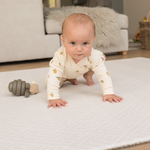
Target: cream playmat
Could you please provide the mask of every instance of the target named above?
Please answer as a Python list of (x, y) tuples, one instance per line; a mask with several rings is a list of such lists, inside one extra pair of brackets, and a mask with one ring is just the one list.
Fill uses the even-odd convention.
[[(54, 109), (53, 108), (47, 109), (48, 102), (46, 98), (45, 78), (49, 68), (45, 68), (26, 70), (7, 72), (1, 72), (0, 75), (0, 149), (3, 150), (75, 150), (103, 150), (133, 145), (150, 141), (150, 59), (140, 57), (138, 58), (117, 60), (113, 61), (106, 61), (106, 65), (113, 82), (115, 93), (124, 98), (123, 102), (112, 104), (108, 102), (102, 102), (102, 95), (101, 88), (95, 76), (93, 77), (96, 84), (92, 87), (87, 86), (85, 80), (81, 77), (78, 79), (79, 85), (73, 85), (66, 82), (60, 90), (61, 96), (64, 100), (68, 101), (67, 107)], [(13, 96), (9, 91), (1, 92), (5, 89), (9, 82), (19, 78), (28, 82), (34, 80), (39, 84), (40, 92), (36, 95), (30, 95), (28, 99), (23, 96), (19, 97)]]

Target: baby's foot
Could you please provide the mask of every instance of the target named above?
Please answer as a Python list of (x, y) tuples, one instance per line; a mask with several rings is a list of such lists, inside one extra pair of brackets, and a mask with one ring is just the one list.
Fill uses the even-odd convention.
[(94, 84), (94, 80), (93, 82), (92, 75), (94, 74), (90, 74), (86, 73), (82, 76), (86, 79), (86, 81), (89, 86), (93, 86)]
[(78, 85), (77, 79), (76, 78), (74, 79), (66, 79), (66, 81), (68, 81), (72, 83), (73, 84)]

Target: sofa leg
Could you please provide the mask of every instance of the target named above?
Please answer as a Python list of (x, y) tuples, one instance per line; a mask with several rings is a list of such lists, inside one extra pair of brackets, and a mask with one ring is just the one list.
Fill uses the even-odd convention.
[(123, 51), (121, 52), (117, 52), (118, 54), (123, 55), (127, 55), (127, 51)]

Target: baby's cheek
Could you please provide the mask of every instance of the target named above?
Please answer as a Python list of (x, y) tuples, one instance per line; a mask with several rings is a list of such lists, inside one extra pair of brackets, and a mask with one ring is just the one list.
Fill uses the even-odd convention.
[(72, 50), (70, 50), (66, 53), (71, 57), (72, 57), (76, 54), (73, 53), (76, 53)]
[(91, 53), (91, 48), (89, 48), (85, 50), (85, 56), (89, 56)]

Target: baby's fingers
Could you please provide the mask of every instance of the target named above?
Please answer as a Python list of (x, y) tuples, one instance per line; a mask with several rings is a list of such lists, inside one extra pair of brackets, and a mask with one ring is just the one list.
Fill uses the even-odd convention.
[(56, 104), (60, 109), (61, 107), (61, 102), (57, 102)]
[(120, 102), (119, 98), (115, 97), (114, 99), (113, 97), (113, 101), (117, 102), (116, 103)]
[(121, 100), (122, 102), (123, 98), (118, 96), (119, 100)]
[(106, 98), (103, 98), (103, 102), (107, 101), (106, 100)]
[(56, 103), (53, 103), (53, 108), (56, 109)]
[(113, 103), (113, 99), (111, 98), (103, 98), (103, 102), (106, 102), (107, 100), (112, 103)]
[(107, 98), (108, 101), (112, 103), (114, 103), (114, 102), (112, 98)]
[(123, 99), (118, 98), (118, 101), (121, 102), (122, 102)]
[(61, 101), (66, 104), (68, 103), (68, 102), (64, 100)]
[(66, 107), (66, 104), (63, 102), (61, 102), (61, 105), (65, 107)]
[(116, 97), (114, 97), (114, 101), (118, 102), (122, 102), (123, 98), (118, 96)]
[(46, 107), (49, 108), (54, 104), (50, 103), (48, 103), (50, 104)]
[(56, 106), (58, 106), (58, 108), (63, 108), (61, 106), (67, 107), (66, 106), (66, 104), (62, 101), (59, 102), (58, 103), (57, 101)]

